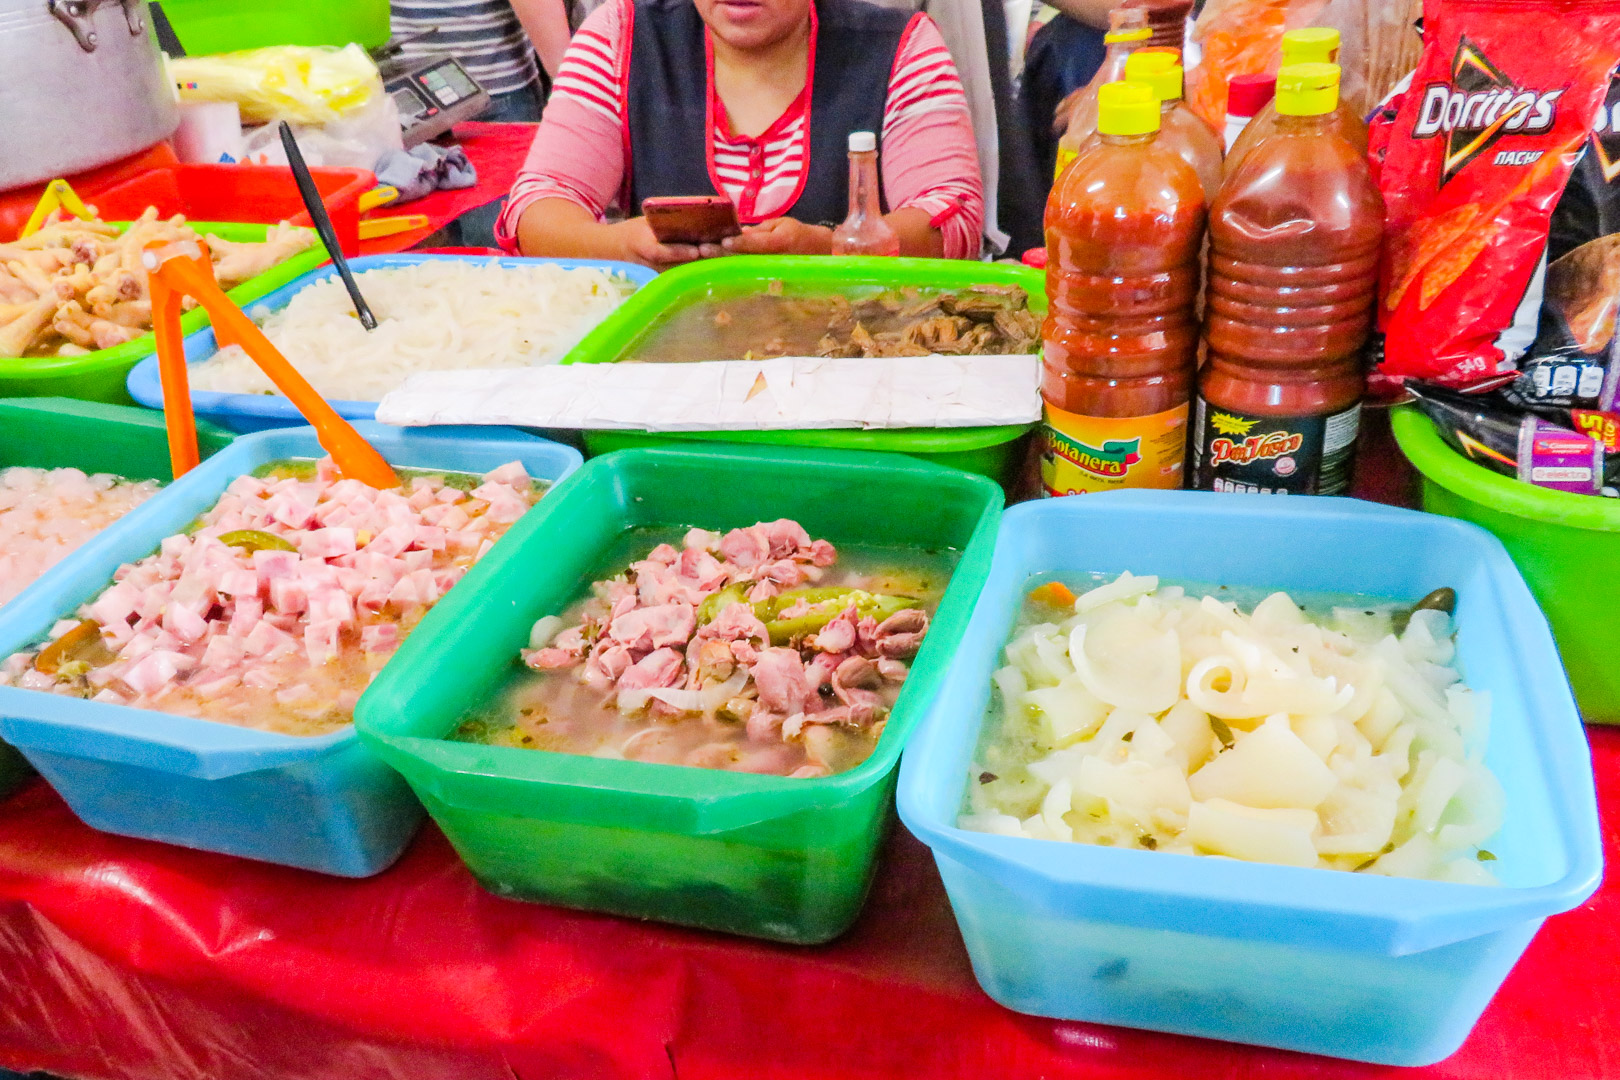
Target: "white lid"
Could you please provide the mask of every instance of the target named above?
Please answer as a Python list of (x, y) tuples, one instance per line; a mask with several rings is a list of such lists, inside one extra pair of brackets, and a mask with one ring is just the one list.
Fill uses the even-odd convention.
[(858, 131), (850, 134), (848, 141), (848, 152), (871, 152), (877, 150), (877, 143), (875, 133), (868, 131)]

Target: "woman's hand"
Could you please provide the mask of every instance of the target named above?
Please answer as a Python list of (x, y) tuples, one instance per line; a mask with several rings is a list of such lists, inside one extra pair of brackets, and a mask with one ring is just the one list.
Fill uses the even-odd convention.
[(643, 264), (657, 270), (662, 270), (699, 259), (702, 255), (697, 245), (675, 244), (663, 244), (657, 239), (645, 217), (639, 216), (608, 226), (618, 234), (616, 238), (623, 246), (624, 256), (627, 260)]
[(740, 235), (726, 239), (721, 246), (722, 252), (733, 254), (831, 254), (832, 230), (822, 226), (808, 225), (791, 218), (784, 217), (768, 220), (758, 225), (745, 227)]

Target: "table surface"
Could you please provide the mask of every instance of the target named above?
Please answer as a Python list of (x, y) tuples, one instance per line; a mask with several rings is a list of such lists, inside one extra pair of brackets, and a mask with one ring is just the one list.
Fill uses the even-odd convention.
[[(1585, 1080), (1620, 1074), (1620, 888), (1609, 883), (1577, 911), (1549, 919), (1460, 1052), (1428, 1070), (1400, 1070), (1202, 1040), (1022, 1016), (996, 1006), (978, 988), (927, 849), (895, 826), (864, 914), (849, 935), (826, 947), (796, 948), (514, 902), (484, 893), (431, 824), (394, 868), (368, 881), (351, 881), (102, 834), (83, 826), (41, 781), (0, 805), (0, 1066), (95, 1078), (381, 1080), (871, 1080), (900, 1076), (938, 1080), (1239, 1080), (1347, 1080), (1396, 1075), (1431, 1080)], [(1620, 729), (1590, 729), (1607, 856), (1620, 856)], [(1375, 417), (1367, 430), (1361, 495), (1405, 502), (1410, 476), (1394, 464), (1386, 426)]]
[(364, 255), (401, 252), (410, 249), (464, 213), (502, 198), (511, 190), (528, 151), (536, 124), (467, 122), (456, 126), (452, 133), (477, 171), (477, 183), (473, 188), (435, 191), (413, 202), (379, 207), (364, 215), (373, 218), (420, 214), (430, 219), (428, 227), (360, 242)]

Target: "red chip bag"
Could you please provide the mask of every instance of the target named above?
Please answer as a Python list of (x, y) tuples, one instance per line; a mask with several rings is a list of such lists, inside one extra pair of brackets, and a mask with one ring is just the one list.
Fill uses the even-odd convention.
[(1378, 374), (1386, 379), (1421, 378), (1459, 387), (1500, 380), (1536, 337), (1550, 218), (1592, 128), (1620, 52), (1620, 0), (1432, 0), (1426, 5), (1423, 56), (1397, 108), (1375, 117), (1372, 144), (1383, 156), (1376, 169), (1387, 206), (1387, 236), (1380, 292), (1379, 327), (1386, 337)]

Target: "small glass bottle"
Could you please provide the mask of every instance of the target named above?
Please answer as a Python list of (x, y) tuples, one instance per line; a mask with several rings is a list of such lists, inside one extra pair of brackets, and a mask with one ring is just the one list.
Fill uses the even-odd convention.
[(901, 252), (899, 236), (884, 218), (880, 204), (877, 141), (874, 132), (852, 132), (848, 140), (849, 171), (848, 194), (848, 216), (834, 231), (832, 239), (832, 255), (898, 256)]

